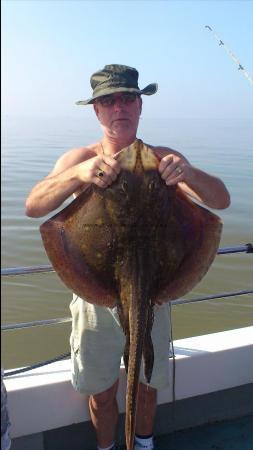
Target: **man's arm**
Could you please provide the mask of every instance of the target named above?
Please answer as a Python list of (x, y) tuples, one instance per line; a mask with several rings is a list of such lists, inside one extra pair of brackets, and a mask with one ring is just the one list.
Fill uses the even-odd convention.
[[(28, 197), (26, 201), (26, 214), (30, 217), (41, 217), (56, 209), (70, 196), (81, 188), (86, 184), (94, 183), (103, 188), (105, 188), (115, 180), (120, 170), (117, 161), (109, 156), (97, 155), (92, 150), (80, 148), (71, 150), (65, 154), (57, 161), (53, 170), (47, 177), (35, 185)], [(97, 177), (96, 173), (101, 167), (104, 172), (103, 179)]]
[(224, 184), (220, 179), (205, 172), (191, 165), (187, 159), (177, 151), (167, 148), (156, 148), (155, 151), (158, 157), (161, 158), (159, 169), (162, 178), (163, 178), (167, 185), (174, 185), (178, 183), (182, 189), (184, 191), (189, 195), (210, 208), (219, 209), (226, 209), (230, 204), (230, 195)]

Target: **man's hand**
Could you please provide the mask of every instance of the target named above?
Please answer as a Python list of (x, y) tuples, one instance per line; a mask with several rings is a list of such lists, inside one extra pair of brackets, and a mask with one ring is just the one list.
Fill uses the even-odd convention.
[(193, 166), (180, 154), (172, 154), (170, 153), (162, 157), (158, 169), (162, 178), (168, 186), (171, 186), (181, 182), (180, 188), (187, 194), (208, 207), (218, 209), (226, 209), (230, 204), (230, 195), (223, 182), (218, 178), (208, 174)]
[(112, 184), (116, 179), (121, 169), (120, 165), (112, 156), (99, 155), (79, 164), (78, 173), (79, 171), (79, 178), (85, 183), (92, 183), (102, 188), (105, 188)]
[[(58, 161), (53, 171), (44, 179), (35, 185), (28, 197), (26, 201), (26, 214), (30, 217), (41, 217), (58, 208), (68, 197), (76, 192), (86, 184), (92, 183), (97, 185), (102, 188), (109, 186), (117, 177), (120, 171), (120, 165), (112, 156), (96, 156), (68, 167), (65, 156)], [(73, 157), (71, 163), (73, 164)]]
[(180, 182), (185, 182), (189, 181), (191, 169), (191, 165), (184, 158), (174, 154), (169, 154), (161, 159), (158, 169), (160, 173), (162, 178), (167, 185), (174, 185)]

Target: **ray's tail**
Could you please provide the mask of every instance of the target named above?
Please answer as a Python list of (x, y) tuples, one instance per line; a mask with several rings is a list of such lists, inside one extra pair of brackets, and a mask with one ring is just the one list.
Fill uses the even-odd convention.
[[(152, 307), (148, 288), (149, 284), (145, 275), (144, 266), (147, 262), (143, 256), (142, 251), (134, 251), (129, 259), (130, 263), (127, 268), (128, 287), (127, 292), (122, 293), (125, 300), (124, 304), (125, 308), (125, 315), (128, 314), (127, 323), (127, 334), (129, 338), (127, 341), (124, 358), (127, 371), (126, 419), (125, 428), (127, 450), (132, 450), (134, 443), (139, 382), (139, 378), (142, 356), (144, 353), (145, 363), (145, 375), (149, 383), (153, 366), (153, 347), (150, 335), (152, 325), (151, 321), (152, 313)], [(148, 342), (149, 351), (146, 350), (147, 346)], [(127, 302), (128, 308), (125, 307)]]
[[(136, 308), (136, 305), (131, 305), (129, 312), (130, 342), (128, 366), (127, 386), (126, 407), (126, 421), (125, 425), (127, 450), (132, 450), (134, 441), (136, 418), (137, 405), (140, 367), (142, 358), (143, 344), (145, 334), (147, 310), (146, 312), (144, 308)], [(133, 304), (136, 297), (139, 292), (133, 292)]]

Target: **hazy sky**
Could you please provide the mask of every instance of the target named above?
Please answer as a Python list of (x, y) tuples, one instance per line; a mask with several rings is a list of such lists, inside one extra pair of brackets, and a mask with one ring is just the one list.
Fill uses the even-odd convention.
[(211, 26), (240, 61), (243, 67), (253, 76), (253, 1), (189, 1), (130, 0), (126, 1), (46, 0), (2, 0), (2, 111), (5, 116), (59, 116), (88, 117), (91, 107), (76, 106), (74, 101), (91, 97), (90, 75), (107, 64), (118, 63), (136, 67), (140, 73), (139, 84), (141, 88), (152, 82), (158, 82), (159, 90), (156, 95), (144, 98), (145, 112), (150, 117), (184, 117), (253, 118), (253, 86), (247, 79), (205, 26)]

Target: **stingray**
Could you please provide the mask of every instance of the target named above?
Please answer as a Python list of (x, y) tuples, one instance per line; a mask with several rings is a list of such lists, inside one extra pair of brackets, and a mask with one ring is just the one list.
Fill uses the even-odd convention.
[(90, 303), (111, 308), (116, 306), (122, 328), (126, 336), (126, 343), (123, 357), (127, 375), (126, 414), (125, 430), (127, 450), (132, 450), (134, 441), (138, 387), (141, 360), (144, 360), (144, 372), (147, 383), (151, 380), (154, 356), (151, 334), (153, 322), (153, 310), (156, 303), (161, 304), (181, 297), (193, 289), (206, 273), (214, 260), (221, 237), (222, 223), (218, 216), (194, 202), (180, 189), (179, 185), (167, 186), (158, 172), (159, 159), (152, 149), (138, 139), (128, 147), (121, 150), (116, 156), (121, 166), (121, 171), (116, 181), (104, 190), (92, 184), (63, 210), (42, 224), (40, 230), (47, 254), (55, 270), (66, 286), (76, 294)]

